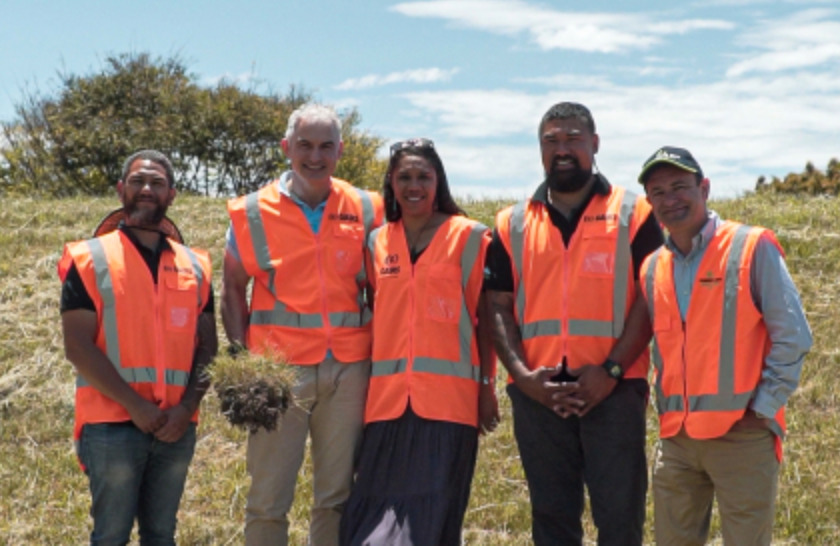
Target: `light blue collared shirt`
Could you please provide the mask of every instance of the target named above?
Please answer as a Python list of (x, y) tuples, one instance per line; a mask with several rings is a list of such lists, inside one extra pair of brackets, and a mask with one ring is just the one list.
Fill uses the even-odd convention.
[[(326, 199), (313, 208), (303, 201), (297, 196), (289, 191), (287, 187), (287, 181), (292, 172), (286, 170), (280, 177), (277, 182), (279, 192), (283, 195), (288, 197), (300, 207), (314, 234), (318, 235), (326, 203)], [(228, 252), (239, 261), (240, 259), (237, 243), (232, 231), (232, 224), (229, 224), (226, 234), (226, 251)]]
[[(811, 331), (803, 310), (799, 294), (791, 278), (779, 249), (770, 241), (762, 237), (756, 244), (751, 271), (750, 286), (752, 298), (757, 308), (762, 314), (771, 342), (771, 348), (765, 359), (765, 366), (750, 406), (756, 413), (772, 418), (786, 402), (799, 382), (803, 361), (813, 342)], [(701, 230), (692, 240), (692, 246), (687, 255), (683, 255), (669, 236), (664, 244), (674, 253), (673, 272), (677, 301), (682, 319), (685, 321), (699, 265), (707, 247), (722, 222), (717, 213), (709, 210), (709, 218)]]

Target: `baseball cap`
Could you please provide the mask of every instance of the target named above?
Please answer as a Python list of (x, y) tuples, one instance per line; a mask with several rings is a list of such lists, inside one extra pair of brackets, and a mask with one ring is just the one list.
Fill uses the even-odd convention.
[(701, 168), (691, 153), (687, 149), (670, 146), (663, 146), (647, 159), (637, 180), (644, 185), (650, 172), (655, 167), (662, 164), (668, 164), (697, 175), (702, 178), (703, 174)]

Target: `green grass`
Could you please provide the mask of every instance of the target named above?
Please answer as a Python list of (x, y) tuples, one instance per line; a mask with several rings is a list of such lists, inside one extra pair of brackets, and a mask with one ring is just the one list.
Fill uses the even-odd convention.
[[(0, 212), (0, 517), (0, 544), (84, 544), (90, 529), (88, 483), (76, 464), (71, 438), (74, 383), (73, 367), (64, 359), (58, 307), (60, 285), (54, 270), (63, 242), (87, 237), (103, 215), (117, 206), (116, 198), (52, 200), (4, 199)], [(789, 403), (789, 432), (781, 478), (775, 529), (776, 544), (828, 545), (840, 543), (840, 383), (837, 379), (840, 368), (840, 279), (840, 207), (835, 199), (764, 195), (711, 204), (724, 217), (774, 228), (786, 250), (790, 269), (800, 289), (815, 336), (815, 347), (807, 358), (800, 387)], [(244, 504), (248, 481), (245, 465), (245, 433), (231, 427), (220, 414), (218, 397), (212, 392), (204, 400), (197, 448), (181, 508), (178, 535), (180, 544), (241, 544)], [(528, 495), (512, 433), (509, 403), (499, 387), (503, 421), (496, 433), (482, 440), (463, 537), (467, 544), (506, 545), (530, 544), (530, 517)], [(227, 219), (223, 200), (179, 196), (170, 212), (190, 244), (210, 250), (215, 266), (215, 289), (219, 288), (221, 260)], [(302, 471), (292, 518), (292, 544), (304, 544), (311, 496), (311, 468), (307, 459)], [(471, 215), (492, 226), (494, 212), (504, 203), (475, 201), (464, 204)], [(657, 428), (652, 413), (648, 422), (649, 456), (652, 460)], [(652, 544), (651, 506), (648, 498), (647, 541)], [(713, 522), (713, 541), (720, 543), (716, 518)], [(595, 537), (587, 517), (587, 541)]]

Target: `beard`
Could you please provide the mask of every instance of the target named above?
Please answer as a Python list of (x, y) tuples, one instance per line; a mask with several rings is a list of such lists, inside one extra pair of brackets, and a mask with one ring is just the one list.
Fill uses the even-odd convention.
[(574, 169), (560, 169), (557, 160), (562, 158), (556, 158), (552, 163), (550, 171), (546, 175), (545, 182), (551, 190), (560, 193), (573, 193), (578, 191), (583, 188), (592, 176), (592, 169), (582, 169), (578, 161), (573, 157), (564, 157), (561, 159), (570, 159), (574, 164)]
[(125, 203), (124, 208), (126, 218), (130, 220), (130, 225), (137, 227), (156, 228), (165, 217), (168, 207), (167, 205), (160, 201), (155, 201), (156, 206), (152, 209), (138, 206), (140, 202), (150, 203), (153, 201), (146, 199), (139, 199), (139, 196), (135, 196), (135, 198)]

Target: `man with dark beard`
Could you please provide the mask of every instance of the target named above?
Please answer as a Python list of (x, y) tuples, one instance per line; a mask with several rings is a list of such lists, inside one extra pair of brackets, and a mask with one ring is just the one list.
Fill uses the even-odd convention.
[(600, 141), (590, 111), (581, 104), (562, 102), (551, 107), (540, 122), (538, 134), (546, 178), (531, 198), (500, 211), (497, 217), (493, 240), (488, 252), (485, 285), (489, 295), (497, 354), (512, 378), (507, 390), (512, 402), (514, 430), (530, 492), (533, 539), (536, 545), (583, 544), (584, 488), (588, 491), (599, 545), (638, 545), (642, 543), (647, 483), (645, 447), (645, 413), (647, 397), (648, 343), (652, 334), (638, 286), (638, 271), (644, 257), (663, 243), (662, 233), (645, 199), (610, 183), (602, 174), (592, 172)]
[(154, 150), (142, 150), (127, 159), (117, 191), (123, 206), (103, 220), (92, 239), (67, 244), (57, 269), (62, 280), (61, 312), (66, 357), (77, 370), (74, 436), (81, 465), (88, 476), (92, 498), (93, 529), (90, 538), (91, 544), (127, 544), (136, 518), (141, 544), (174, 544), (176, 516), (195, 445), (198, 407), (209, 382), (204, 370), (217, 351), (210, 259), (206, 251), (184, 247), (177, 229), (165, 214), (175, 195), (172, 167), (167, 157)]

